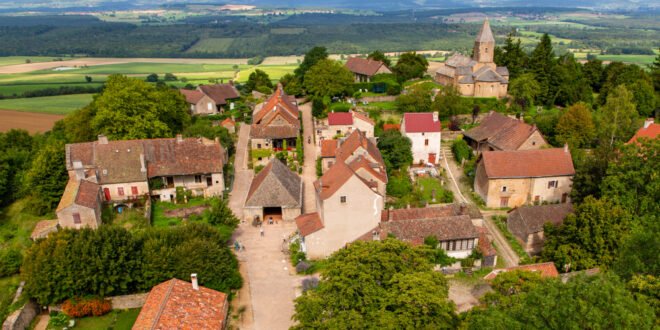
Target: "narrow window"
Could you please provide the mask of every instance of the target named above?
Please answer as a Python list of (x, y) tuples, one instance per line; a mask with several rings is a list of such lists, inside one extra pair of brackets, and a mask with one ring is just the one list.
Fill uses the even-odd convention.
[(557, 186), (557, 181), (555, 180), (553, 180), (548, 182), (548, 189), (553, 188), (557, 188), (558, 184)]
[(124, 191), (123, 187), (118, 187), (118, 194), (119, 196), (123, 196), (124, 195)]
[(74, 212), (73, 217), (74, 224), (81, 224), (81, 218), (79, 213), (75, 213)]
[(425, 146), (428, 146), (429, 142), (429, 140), (427, 139), (425, 139)]
[(257, 149), (260, 149), (261, 148), (261, 144), (257, 144)]
[(507, 192), (507, 186), (503, 186), (502, 188), (502, 192)]
[(340, 196), (340, 202), (342, 203), (346, 203), (346, 196)]
[(132, 195), (138, 195), (138, 188), (137, 186), (133, 186), (131, 187)]
[(200, 183), (202, 182), (202, 178), (201, 175), (195, 175), (195, 178), (194, 176), (195, 183)]
[(337, 134), (341, 134), (341, 130), (337, 130), (336, 133)]

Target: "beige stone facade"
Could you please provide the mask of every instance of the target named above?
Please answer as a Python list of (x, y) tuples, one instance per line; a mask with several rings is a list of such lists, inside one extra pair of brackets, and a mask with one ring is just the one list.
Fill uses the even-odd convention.
[(191, 114), (196, 115), (208, 115), (217, 113), (217, 108), (215, 102), (211, 98), (204, 94), (196, 103), (190, 105), (190, 110)]

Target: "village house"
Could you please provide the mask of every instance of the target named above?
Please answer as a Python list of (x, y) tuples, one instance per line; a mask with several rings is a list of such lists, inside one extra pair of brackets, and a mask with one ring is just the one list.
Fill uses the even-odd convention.
[(272, 159), (253, 179), (247, 194), (243, 214), (243, 219), (250, 221), (256, 219), (265, 221), (276, 220), (293, 220), (301, 214), (302, 205), (303, 183), (300, 177), (295, 173), (288, 169), (286, 165), (277, 159)]
[(506, 67), (497, 66), (494, 61), (495, 41), (487, 18), (483, 24), (475, 40), (472, 58), (459, 54), (455, 54), (448, 59), (436, 72), (435, 77), (436, 82), (445, 86), (455, 86), (463, 96), (478, 97), (496, 97), (501, 98), (506, 97), (509, 83), (509, 73)]
[(438, 111), (431, 113), (405, 113), (402, 120), (401, 127), (401, 134), (411, 139), (412, 145), (413, 163), (418, 164), (431, 164), (435, 165), (439, 160), (441, 140), (441, 124), (438, 118)]
[(195, 115), (207, 115), (216, 114), (218, 111), (215, 101), (205, 94), (197, 90), (193, 90), (179, 89), (180, 93), (185, 97), (186, 101), (189, 105), (189, 110), (190, 114)]
[(491, 111), (479, 125), (463, 133), (465, 141), (479, 154), (484, 151), (503, 150), (519, 150), (540, 149), (548, 144), (539, 130), (535, 125), (528, 125), (521, 119), (512, 118), (494, 111)]
[(228, 314), (229, 302), (225, 293), (199, 286), (196, 274), (191, 274), (191, 283), (174, 278), (153, 287), (150, 292), (132, 328), (134, 330), (163, 329), (212, 329), (225, 330), (228, 325)]
[(328, 114), (328, 118), (321, 121), (316, 125), (317, 137), (320, 141), (337, 137), (347, 136), (354, 130), (361, 130), (367, 137), (372, 138), (374, 137), (374, 130), (375, 122), (365, 114), (359, 112), (351, 111), (349, 112), (332, 112)]
[(477, 164), (474, 186), (474, 190), (485, 202), (487, 207), (514, 207), (526, 204), (547, 202), (549, 203), (560, 202), (564, 203), (569, 201), (568, 195), (571, 190), (572, 179), (575, 173), (571, 156), (567, 145), (563, 148), (533, 150), (501, 151), (486, 151), (481, 154)]
[(229, 133), (235, 133), (235, 128), (236, 124), (234, 120), (231, 118), (226, 118), (225, 120), (221, 122), (221, 126), (227, 129)]
[(345, 67), (354, 74), (354, 78), (355, 82), (369, 82), (374, 75), (384, 73), (388, 74), (392, 72), (388, 66), (384, 62), (371, 59), (366, 59), (358, 57), (350, 57), (345, 64)]
[(95, 229), (101, 225), (101, 199), (100, 188), (98, 184), (82, 179), (73, 178), (69, 181), (66, 186), (63, 194), (56, 210), (59, 227), (64, 228), (80, 229), (84, 227)]
[(253, 123), (250, 131), (251, 145), (252, 149), (271, 149), (277, 151), (282, 150), (286, 142), (287, 149), (293, 149), (300, 131), (300, 115), (297, 103), (291, 102), (291, 98), (284, 92), (281, 83), (274, 94), (264, 102), (257, 105), (253, 112), (252, 119)]
[(381, 214), (384, 204), (384, 196), (377, 192), (377, 188), (354, 172), (345, 162), (339, 160), (325, 174), (314, 183), (314, 188), (317, 212), (304, 214), (296, 218), (296, 223), (301, 240), (301, 247), (309, 258), (324, 258), (347, 244), (357, 239), (370, 229), (376, 227), (380, 221)]
[(483, 278), (488, 281), (492, 280), (499, 274), (503, 272), (508, 272), (518, 270), (535, 272), (539, 273), (541, 277), (558, 277), (559, 274), (553, 262), (547, 262), (543, 263), (515, 266), (506, 268), (501, 268), (495, 269), (490, 273)]
[(545, 239), (544, 234), (544, 225), (549, 222), (556, 226), (561, 225), (568, 214), (573, 213), (573, 207), (571, 203), (565, 203), (561, 204), (555, 204), (517, 207), (509, 211), (507, 223), (507, 228), (511, 234), (513, 234), (521, 244), (524, 250), (531, 255), (541, 252)]
[(211, 140), (203, 138), (183, 138), (180, 134), (175, 138), (111, 141), (104, 135), (100, 135), (97, 141), (66, 145), (66, 165), (70, 178), (78, 180), (85, 180), (98, 184), (102, 192), (103, 200), (119, 207), (123, 205), (129, 206), (136, 201), (155, 195), (164, 201), (172, 201), (176, 195), (176, 187), (181, 187), (195, 195), (207, 197), (220, 195), (224, 189), (223, 166), (227, 160), (227, 153), (218, 140)]
[(231, 101), (240, 97), (240, 95), (233, 83), (233, 80), (228, 83), (224, 84), (202, 85), (197, 86), (196, 90), (202, 93), (207, 96), (215, 102), (216, 108), (216, 113), (222, 113), (223, 111), (222, 107), (229, 105), (231, 109)]
[(476, 227), (479, 233), (478, 244), (478, 251), (483, 255), (481, 263), (481, 267), (495, 267), (497, 263), (498, 252), (494, 247), (488, 237), (490, 234), (486, 228), (482, 227)]
[(660, 124), (654, 123), (654, 118), (647, 118), (644, 123), (642, 128), (639, 129), (635, 134), (627, 143), (628, 144), (635, 143), (640, 144), (639, 140), (643, 138), (652, 139), (658, 139), (660, 135)]

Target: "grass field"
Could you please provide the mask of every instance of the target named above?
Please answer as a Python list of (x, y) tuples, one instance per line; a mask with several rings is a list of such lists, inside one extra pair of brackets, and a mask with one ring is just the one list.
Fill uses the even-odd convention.
[[(26, 60), (28, 60), (32, 63), (36, 63), (54, 61), (61, 58), (57, 57), (45, 57), (33, 56), (35, 57), (29, 56), (10, 56), (8, 57), (0, 57), (0, 66), (10, 65), (23, 64), (27, 63)], [(73, 58), (69, 57), (62, 57), (61, 59), (65, 61)]]
[(41, 90), (49, 88), (56, 88), (64, 86), (69, 87), (98, 87), (102, 86), (102, 82), (96, 83), (84, 83), (44, 84), (38, 84), (16, 85), (0, 85), (0, 96), (7, 96), (20, 95), (26, 91), (32, 91)]
[(601, 60), (618, 61), (629, 63), (633, 63), (641, 65), (645, 65), (653, 63), (654, 59), (655, 59), (656, 55), (597, 55), (597, 58)]
[(249, 76), (254, 70), (258, 69), (262, 70), (268, 74), (271, 80), (279, 80), (283, 76), (288, 73), (292, 73), (298, 65), (260, 65), (246, 70), (240, 70), (239, 75), (238, 82), (244, 83), (248, 80)]
[[(136, 308), (137, 309), (114, 310), (104, 315), (96, 317), (91, 316), (75, 319), (75, 329), (103, 329), (126, 330), (130, 330), (137, 319), (140, 312), (141, 308)], [(45, 330), (59, 330), (61, 327), (48, 326)]]
[[(236, 68), (232, 65), (228, 64), (190, 64), (168, 63), (146, 63), (136, 62), (134, 63), (127, 63), (100, 65), (68, 70), (67, 73), (80, 74), (139, 74), (162, 73), (198, 72), (221, 71), (240, 69), (241, 65), (236, 65)], [(49, 73), (58, 72), (51, 70), (40, 70), (33, 73), (41, 73), (45, 74)], [(250, 67), (243, 64), (243, 68)]]
[(211, 53), (218, 52), (223, 52), (227, 50), (231, 44), (233, 40), (232, 38), (208, 38), (200, 40), (191, 47), (191, 48), (186, 51), (186, 53), (203, 52), (207, 52)]
[(45, 113), (54, 114), (67, 114), (85, 106), (92, 101), (92, 94), (77, 94), (73, 95), (68, 95), (30, 98), (12, 99), (0, 100), (0, 109)]

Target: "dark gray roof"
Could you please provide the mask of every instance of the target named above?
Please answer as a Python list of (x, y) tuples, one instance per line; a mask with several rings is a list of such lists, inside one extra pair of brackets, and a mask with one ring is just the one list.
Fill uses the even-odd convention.
[(475, 40), (475, 41), (480, 42), (495, 42), (489, 23), (487, 18), (486, 18)]
[(280, 160), (274, 159), (254, 177), (247, 195), (245, 207), (276, 207), (299, 208), (302, 206), (302, 181), (300, 177), (289, 169)]
[(458, 54), (454, 54), (446, 61), (446, 65), (454, 67), (465, 66), (471, 66), (476, 64), (476, 62), (474, 61), (469, 57), (462, 55)]
[(501, 76), (509, 76), (509, 72), (507, 67), (498, 66), (497, 68), (496, 66), (496, 72)]
[(491, 69), (489, 69), (485, 71), (485, 72), (478, 75), (475, 73), (474, 75), (476, 79), (475, 78), (476, 81), (485, 82), (495, 82), (508, 83), (506, 80), (501, 77)]
[(508, 216), (507, 227), (513, 234), (526, 241), (527, 235), (543, 231), (544, 223), (551, 222), (556, 225), (560, 225), (568, 214), (573, 213), (573, 206), (569, 203), (556, 204), (533, 206), (524, 206), (511, 210)]
[(465, 76), (459, 80), (459, 83), (464, 84), (472, 84), (474, 83), (474, 79), (473, 79), (472, 75), (469, 75)]
[(471, 75), (472, 73), (472, 66), (459, 66), (458, 68), (457, 66), (457, 71), (458, 75)]

